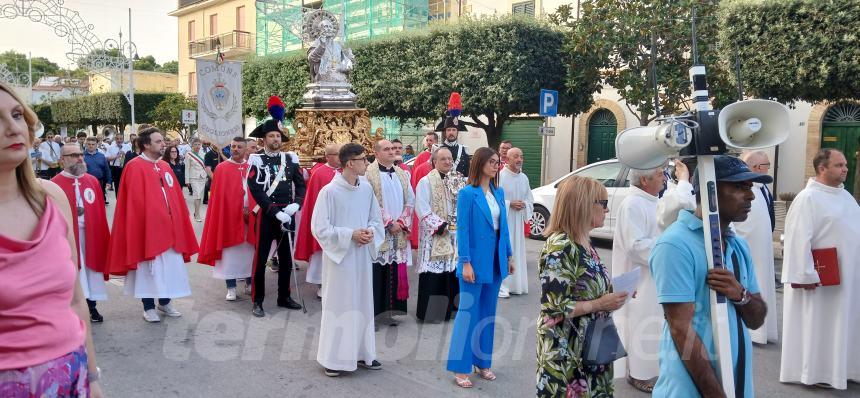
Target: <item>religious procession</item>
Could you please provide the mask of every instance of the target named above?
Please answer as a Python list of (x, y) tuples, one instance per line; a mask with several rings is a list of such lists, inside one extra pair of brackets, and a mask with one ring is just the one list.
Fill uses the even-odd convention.
[[(63, 124), (64, 98), (46, 114), (33, 100), (35, 87), (0, 80), (0, 219), (0, 297), (0, 398), (47, 397), (371, 396), (634, 397), (847, 397), (860, 395), (860, 165), (860, 106), (852, 96), (830, 103), (789, 106), (751, 87), (743, 88), (738, 66), (737, 99), (726, 103), (713, 100), (720, 88), (719, 66), (700, 63), (697, 46), (696, 5), (692, 5), (692, 59), (685, 61), (686, 112), (661, 100), (655, 74), (653, 95), (628, 113), (607, 95), (587, 92), (588, 105), (576, 109), (568, 82), (537, 80), (526, 107), (508, 114), (485, 110), (485, 98), (471, 84), (495, 85), (493, 73), (472, 76), (480, 83), (458, 82), (439, 65), (429, 101), (395, 105), (367, 95), (368, 52), (393, 43), (355, 45), (347, 37), (350, 14), (325, 0), (319, 8), (300, 6), (300, 54), (290, 59), (309, 79), (288, 90), (268, 76), (265, 88), (250, 82), (255, 60), (233, 59), (221, 40), (213, 55), (192, 60), (186, 89), (195, 89), (194, 110), (181, 103), (183, 123), (135, 122), (134, 99), (125, 98), (132, 122), (72, 132)], [(244, 1), (180, 1), (168, 13), (193, 35), (195, 13), (235, 12), (237, 33), (246, 19)], [(420, 107), (414, 134), (388, 133), (376, 117), (395, 107)], [(627, 6), (585, 1), (584, 12), (562, 3), (548, 19), (573, 18), (578, 24)], [(518, 30), (522, 21), (449, 22), (457, 27)], [(795, 121), (802, 110), (817, 118), (816, 143)], [(426, 84), (402, 72), (378, 84)], [(256, 1), (250, 6), (263, 18), (277, 2)], [(529, 35), (576, 34), (557, 27)], [(726, 6), (720, 18), (752, 10)], [(4, 6), (6, 16), (22, 12), (24, 4)], [(121, 55), (130, 72), (135, 60)]]

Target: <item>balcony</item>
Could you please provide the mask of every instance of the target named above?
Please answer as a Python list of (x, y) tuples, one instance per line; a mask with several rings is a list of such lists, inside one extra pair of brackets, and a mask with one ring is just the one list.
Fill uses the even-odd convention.
[(253, 36), (250, 32), (235, 30), (226, 33), (217, 35), (189, 42), (189, 54), (190, 58), (199, 58), (216, 54), (219, 48), (224, 55), (225, 59), (232, 59), (249, 54), (254, 52), (254, 41)]

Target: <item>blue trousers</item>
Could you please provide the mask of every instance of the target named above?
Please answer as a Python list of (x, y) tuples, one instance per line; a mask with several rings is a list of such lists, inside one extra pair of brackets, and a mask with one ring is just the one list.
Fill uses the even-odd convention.
[(468, 374), (472, 372), (473, 365), (482, 369), (490, 368), (492, 359), (495, 319), (499, 291), (502, 280), (499, 271), (498, 257), (495, 261), (493, 282), (484, 284), (466, 282), (461, 278), (459, 282), (459, 307), (454, 323), (447, 361), (447, 370), (455, 373)]

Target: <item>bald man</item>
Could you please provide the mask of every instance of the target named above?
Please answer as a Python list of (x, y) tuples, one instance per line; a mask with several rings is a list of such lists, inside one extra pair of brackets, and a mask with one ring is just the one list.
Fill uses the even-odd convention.
[(528, 294), (528, 287), (526, 245), (524, 230), (525, 223), (529, 221), (532, 215), (534, 202), (528, 178), (522, 170), (524, 160), (522, 149), (511, 147), (506, 152), (507, 165), (499, 172), (499, 186), (503, 189), (507, 210), (507, 219), (511, 245), (516, 272), (505, 279), (502, 284), (499, 293), (499, 297), (506, 298), (513, 294)]
[[(775, 273), (773, 246), (773, 229), (774, 223), (773, 198), (765, 184), (754, 183), (752, 188), (755, 195), (749, 215), (745, 221), (733, 224), (736, 232), (748, 242), (762, 297), (769, 308), (776, 308)], [(757, 329), (749, 331), (753, 342), (759, 344), (765, 344), (778, 341), (778, 334), (777, 315), (776, 311), (769, 311), (766, 316), (764, 325)], [(740, 157), (749, 167), (751, 171), (764, 174), (768, 173), (770, 166), (769, 158), (765, 152), (761, 151), (744, 152)]]

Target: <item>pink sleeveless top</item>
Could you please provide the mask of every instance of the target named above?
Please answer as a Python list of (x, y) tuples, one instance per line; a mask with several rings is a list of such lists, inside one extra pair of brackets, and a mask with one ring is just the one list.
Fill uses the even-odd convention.
[(68, 227), (61, 212), (50, 199), (46, 199), (46, 208), (30, 240), (23, 241), (0, 235), (0, 370), (24, 368), (46, 362), (73, 351), (85, 342), (85, 325), (70, 306), (75, 287), (77, 270), (71, 259), (71, 251), (67, 238)]

